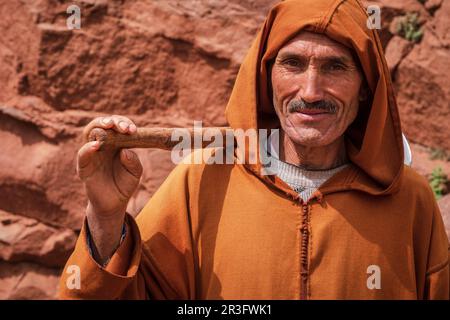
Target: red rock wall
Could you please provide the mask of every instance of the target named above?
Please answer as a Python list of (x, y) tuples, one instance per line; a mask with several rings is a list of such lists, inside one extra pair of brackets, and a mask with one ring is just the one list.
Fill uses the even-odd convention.
[[(203, 120), (205, 125), (227, 125), (223, 112), (240, 64), (268, 9), (276, 0), (152, 0), (104, 1), (12, 0), (0, 2), (0, 112), (0, 139), (3, 151), (0, 155), (0, 299), (29, 298), (54, 298), (59, 273), (74, 245), (84, 213), (86, 202), (82, 185), (75, 173), (75, 155), (81, 143), (80, 133), (84, 125), (96, 116), (115, 113), (130, 116), (139, 126), (191, 126), (194, 120)], [(449, 1), (428, 1), (427, 9), (416, 0), (402, 1), (381, 1), (383, 22), (382, 36), (393, 72), (405, 132), (411, 140), (429, 146), (450, 149), (448, 124), (449, 108), (449, 89), (446, 72), (449, 55), (448, 25), (444, 21), (449, 12)], [(130, 204), (129, 212), (137, 213), (173, 167), (168, 152), (156, 150), (139, 150), (145, 169), (141, 184)], [(390, 30), (393, 19), (414, 7), (422, 13), (426, 29), (423, 42), (413, 45), (394, 35)], [(70, 3), (77, 3), (81, 9), (81, 30), (66, 29), (66, 9)]]

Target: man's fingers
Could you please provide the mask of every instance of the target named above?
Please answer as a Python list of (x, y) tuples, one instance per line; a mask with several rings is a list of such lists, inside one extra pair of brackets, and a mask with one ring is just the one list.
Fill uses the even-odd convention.
[(95, 128), (99, 128), (108, 129), (112, 128), (114, 126), (114, 122), (112, 121), (111, 117), (98, 117), (94, 119), (87, 125), (86, 126), (83, 131), (83, 136), (86, 142), (88, 141), (90, 131)]
[(143, 169), (142, 165), (136, 153), (130, 150), (126, 149), (122, 149), (120, 155), (120, 161), (125, 169), (132, 175), (136, 178), (140, 179), (138, 178), (142, 175)]
[(115, 173), (114, 181), (119, 192), (127, 199), (131, 197), (135, 190), (139, 182), (142, 172), (142, 166), (137, 155), (133, 152), (126, 149), (122, 149), (118, 155), (114, 162), (114, 175)]
[(80, 178), (83, 179), (87, 177), (90, 173), (88, 172), (92, 171), (91, 165), (92, 167), (93, 163), (93, 157), (98, 150), (100, 145), (98, 141), (93, 141), (87, 143), (80, 148), (78, 152), (77, 161), (77, 172)]
[(114, 123), (114, 129), (121, 133), (128, 133), (132, 134), (132, 133), (136, 132), (136, 125), (129, 119), (123, 116), (114, 115), (113, 117), (112, 115), (112, 120)]
[(88, 142), (89, 134), (93, 128), (112, 129), (120, 133), (125, 133), (132, 134), (136, 132), (137, 128), (133, 121), (132, 121), (126, 117), (118, 115), (111, 115), (113, 116), (98, 117), (93, 120), (84, 128), (83, 133), (84, 140)]

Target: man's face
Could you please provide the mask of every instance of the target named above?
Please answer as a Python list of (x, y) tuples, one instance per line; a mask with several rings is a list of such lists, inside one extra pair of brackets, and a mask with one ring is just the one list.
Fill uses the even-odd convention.
[(281, 127), (294, 143), (305, 146), (324, 146), (330, 144), (343, 135), (348, 126), (353, 122), (357, 114), (363, 77), (353, 58), (349, 49), (324, 35), (303, 31), (280, 49), (273, 65), (271, 76), (274, 106), (281, 123)]

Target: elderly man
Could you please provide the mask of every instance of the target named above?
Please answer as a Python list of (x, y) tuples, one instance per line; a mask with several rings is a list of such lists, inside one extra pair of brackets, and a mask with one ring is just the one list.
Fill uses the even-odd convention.
[[(438, 207), (426, 180), (404, 165), (401, 126), (389, 73), (376, 32), (367, 28), (367, 16), (359, 1), (313, 0), (287, 0), (273, 7), (240, 69), (226, 112), (230, 126), (235, 129), (281, 129), (279, 153), (268, 147), (277, 169), (273, 175), (262, 175), (262, 163), (224, 164), (178, 164), (135, 220), (125, 212), (127, 203), (138, 183), (142, 168), (136, 155), (128, 149), (112, 154), (102, 151), (98, 142), (89, 142), (81, 148), (78, 157), (78, 172), (85, 185), (89, 200), (84, 225), (75, 249), (67, 264), (60, 282), (60, 297), (65, 298), (132, 299), (449, 299), (448, 241)], [(129, 119), (119, 116), (94, 119), (86, 130), (99, 127), (133, 135), (137, 128)], [(70, 286), (73, 265), (81, 269), (79, 286)], [(245, 150), (246, 160), (251, 151)]]

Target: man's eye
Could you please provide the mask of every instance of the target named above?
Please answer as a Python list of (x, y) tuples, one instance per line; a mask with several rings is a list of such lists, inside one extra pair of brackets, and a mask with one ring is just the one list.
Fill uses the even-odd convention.
[(347, 69), (348, 68), (344, 65), (339, 63), (333, 63), (325, 66), (325, 70), (336, 71), (342, 71)]
[(299, 67), (301, 66), (301, 62), (299, 60), (295, 59), (287, 59), (283, 61), (283, 64), (290, 67)]

